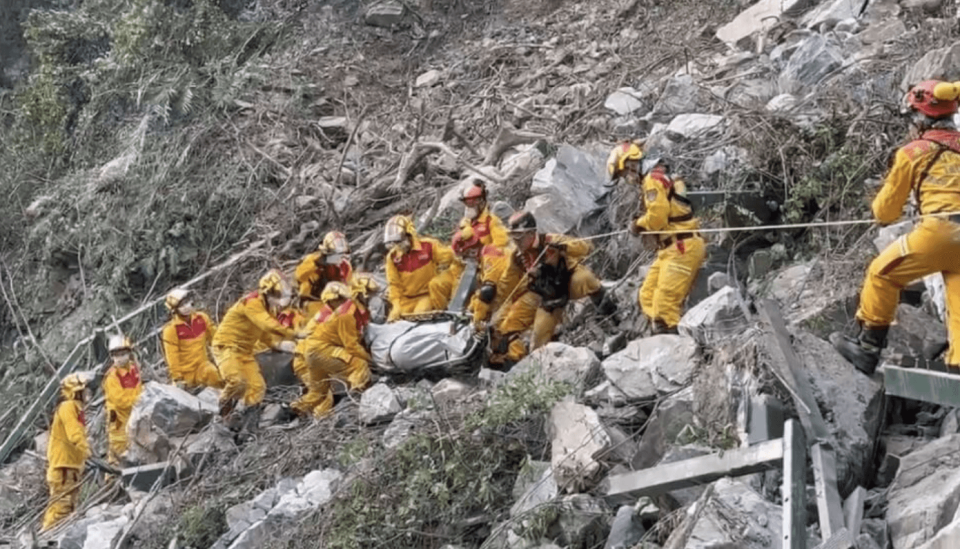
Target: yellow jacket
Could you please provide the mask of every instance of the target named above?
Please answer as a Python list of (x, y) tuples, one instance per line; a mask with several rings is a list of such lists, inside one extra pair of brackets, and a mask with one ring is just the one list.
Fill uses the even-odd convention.
[(412, 237), (412, 249), (405, 254), (393, 249), (386, 257), (386, 272), (388, 284), (389, 298), (395, 309), (400, 309), (398, 298), (403, 297), (412, 298), (429, 294), (429, 283), (442, 269), (450, 266), (455, 260), (455, 256), (452, 250), (435, 239), (426, 237)]
[[(636, 226), (646, 231), (685, 231), (692, 232), (699, 229), (699, 221), (693, 214), (693, 208), (683, 201), (687, 186), (681, 179), (673, 180), (667, 175), (662, 167), (657, 167), (644, 177), (642, 184), (642, 198), (646, 213), (635, 221)], [(659, 240), (666, 240), (673, 235), (659, 235)]]
[(465, 219), (479, 239), (484, 246), (493, 245), (501, 249), (507, 247), (510, 242), (510, 238), (508, 232), (499, 217), (490, 213), (488, 208), (485, 208), (478, 218), (471, 221)]
[(901, 215), (903, 207), (912, 191), (917, 196), (921, 214), (960, 212), (960, 136), (960, 132), (949, 130), (937, 129), (924, 132), (920, 138), (898, 149), (892, 166), (885, 177), (882, 188), (872, 203), (872, 210), (878, 222), (886, 224), (896, 221)]
[(107, 411), (114, 411), (124, 424), (143, 389), (138, 365), (132, 362), (123, 367), (111, 366), (102, 381), (102, 388), (104, 392)]
[(352, 357), (357, 357), (367, 361), (372, 359), (362, 343), (362, 332), (369, 320), (369, 314), (367, 310), (352, 300), (347, 300), (331, 315), (324, 320), (312, 323), (312, 330), (308, 337), (302, 342), (301, 348), (305, 354), (320, 354), (336, 358), (349, 363)]
[(85, 460), (92, 454), (87, 439), (84, 414), (81, 401), (77, 400), (65, 400), (58, 405), (53, 420), (47, 450), (48, 469), (64, 468), (83, 469)]
[[(517, 300), (529, 287), (530, 277), (525, 275), (539, 263), (556, 266), (562, 255), (566, 257), (567, 268), (571, 270), (581, 263), (592, 250), (592, 246), (589, 241), (574, 238), (559, 234), (548, 234), (537, 236), (541, 241), (539, 245), (525, 252), (515, 249), (509, 256), (508, 263), (505, 267), (499, 281), (497, 291), (498, 298), (505, 300), (510, 296), (510, 302)], [(562, 246), (563, 253), (558, 249), (556, 245)]]
[(255, 347), (259, 341), (268, 341), (270, 336), (275, 336), (282, 339), (291, 339), (294, 335), (294, 328), (285, 326), (270, 313), (262, 297), (256, 291), (239, 300), (227, 311), (213, 339), (214, 347), (232, 348), (243, 353), (253, 354)]
[(182, 379), (188, 374), (196, 371), (205, 363), (209, 361), (207, 353), (207, 346), (211, 345), (216, 331), (216, 325), (205, 312), (194, 312), (187, 320), (177, 315), (164, 326), (161, 336), (163, 347), (164, 356), (168, 365), (170, 378), (175, 380)]
[(327, 283), (333, 281), (348, 282), (352, 275), (352, 266), (348, 260), (344, 258), (338, 265), (325, 265), (324, 256), (320, 251), (306, 255), (296, 269), (294, 274), (300, 297), (308, 297), (319, 298), (320, 294)]
[[(492, 285), (498, 288), (494, 300), (490, 304), (482, 302), (476, 292), (471, 300), (471, 309), (473, 310), (475, 322), (488, 320), (492, 311), (496, 311), (508, 295), (500, 292), (500, 282), (510, 263), (510, 255), (495, 245), (488, 245), (483, 248), (480, 257), (478, 288), (487, 285)], [(512, 291), (512, 285), (506, 292)], [(512, 254), (512, 248), (508, 252)], [(503, 284), (508, 285), (509, 281)]]

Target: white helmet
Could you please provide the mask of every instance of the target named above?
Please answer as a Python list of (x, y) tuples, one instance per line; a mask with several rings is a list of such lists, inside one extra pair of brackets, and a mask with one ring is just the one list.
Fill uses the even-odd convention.
[(189, 294), (189, 290), (177, 288), (168, 293), (165, 299), (165, 305), (169, 312), (175, 311)]
[(108, 341), (108, 352), (112, 353), (116, 351), (127, 350), (129, 351), (133, 349), (133, 345), (130, 339), (122, 334), (111, 335)]

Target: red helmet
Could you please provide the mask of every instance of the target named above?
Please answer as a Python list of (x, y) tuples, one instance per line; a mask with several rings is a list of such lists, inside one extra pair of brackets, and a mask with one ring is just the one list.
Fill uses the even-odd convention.
[(956, 85), (935, 80), (928, 80), (920, 83), (911, 88), (906, 97), (908, 103), (912, 109), (930, 118), (939, 119), (951, 116), (958, 112), (957, 91)]
[(470, 200), (477, 199), (486, 200), (487, 196), (487, 192), (484, 184), (479, 181), (475, 181), (473, 184), (463, 189), (460, 200), (463, 202)]

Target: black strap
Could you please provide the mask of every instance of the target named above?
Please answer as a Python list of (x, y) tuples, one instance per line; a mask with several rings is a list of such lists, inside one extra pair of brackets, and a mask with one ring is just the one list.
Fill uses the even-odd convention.
[(943, 153), (951, 149), (938, 142), (930, 140), (924, 140), (936, 144), (938, 149), (921, 173), (917, 184), (914, 190), (915, 199), (918, 207), (922, 214), (921, 201), (921, 189), (922, 185), (928, 176), (932, 167), (940, 158)]
[(691, 200), (684, 196), (677, 193), (675, 189), (675, 183), (672, 178), (669, 178), (671, 182), (670, 188), (668, 194), (668, 201), (676, 201), (689, 208), (690, 211), (686, 214), (672, 217), (668, 217), (668, 222), (671, 223), (684, 222), (692, 220), (695, 216), (695, 209)]

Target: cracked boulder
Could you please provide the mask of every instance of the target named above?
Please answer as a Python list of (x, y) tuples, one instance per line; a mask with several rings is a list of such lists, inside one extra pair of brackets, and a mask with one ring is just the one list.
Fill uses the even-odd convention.
[[(699, 500), (687, 510), (684, 525), (676, 529), (667, 541), (666, 546), (690, 549), (713, 549), (724, 547), (743, 549), (767, 549), (779, 547), (782, 534), (781, 508), (765, 500), (745, 483), (740, 480), (725, 478), (714, 483), (711, 495)], [(692, 526), (687, 523), (693, 521)]]
[(201, 429), (209, 423), (218, 412), (217, 406), (194, 396), (174, 386), (153, 382), (147, 382), (141, 395), (133, 409), (127, 427), (130, 444), (127, 457), (129, 461), (140, 464), (154, 463), (165, 460), (172, 449), (171, 439), (186, 436)]
[(902, 457), (898, 473), (889, 489), (887, 515), (892, 549), (912, 549), (920, 546), (936, 537), (939, 531), (952, 522), (960, 504), (960, 454), (956, 451), (960, 443), (960, 435), (950, 435), (926, 444)]
[(673, 392), (689, 384), (697, 363), (697, 344), (692, 338), (685, 336), (665, 334), (651, 337), (638, 339), (629, 343), (626, 348), (603, 361), (602, 368), (615, 393), (628, 402), (651, 401), (662, 395)]
[(577, 493), (589, 488), (596, 484), (603, 467), (597, 458), (609, 449), (611, 441), (596, 412), (591, 408), (578, 404), (568, 397), (554, 405), (547, 424), (548, 435), (551, 439), (551, 464), (555, 481), (562, 491), (569, 493)]
[(531, 353), (511, 369), (507, 374), (507, 381), (526, 375), (533, 375), (535, 383), (556, 382), (569, 384), (573, 389), (572, 393), (579, 396), (600, 377), (601, 363), (593, 351), (584, 347), (574, 347), (558, 342), (551, 342)]

